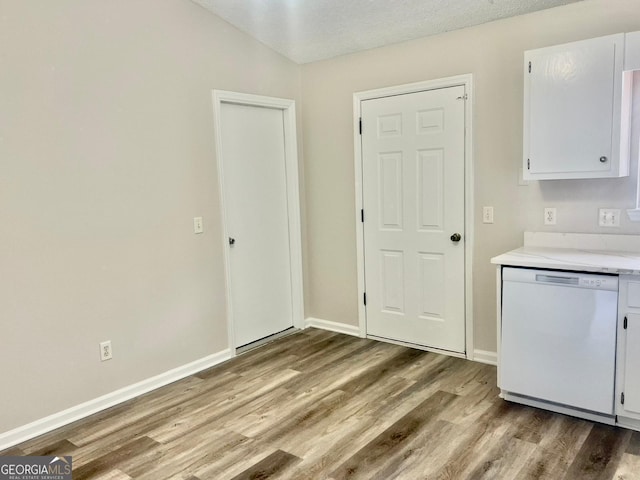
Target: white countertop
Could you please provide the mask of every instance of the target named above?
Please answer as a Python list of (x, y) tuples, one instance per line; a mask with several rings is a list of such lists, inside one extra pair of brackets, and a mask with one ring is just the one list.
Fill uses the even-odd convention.
[(565, 248), (530, 246), (525, 246), (495, 257), (491, 259), (491, 263), (500, 265), (552, 269), (621, 274), (640, 275), (640, 253), (602, 250), (588, 250), (573, 248)]

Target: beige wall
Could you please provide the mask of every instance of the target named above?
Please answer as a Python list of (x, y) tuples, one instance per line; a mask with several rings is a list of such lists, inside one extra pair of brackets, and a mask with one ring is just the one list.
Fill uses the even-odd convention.
[[(219, 197), (213, 139), (211, 92), (214, 88), (300, 99), (299, 67), (187, 0), (0, 0), (0, 220), (2, 227), (0, 255), (0, 433), (227, 348)], [(113, 342), (114, 360), (100, 363), (98, 342), (109, 339)], [(192, 217), (204, 216), (205, 234), (193, 235)]]
[[(473, 284), (475, 349), (495, 351), (495, 272), (489, 261), (492, 256), (521, 245), (523, 230), (577, 232), (640, 233), (640, 225), (623, 220), (621, 229), (607, 230), (597, 227), (597, 207), (631, 208), (635, 200), (635, 163), (630, 178), (609, 180), (533, 182), (526, 186), (518, 186), (518, 170), (521, 160), (522, 138), (523, 50), (621, 32), (640, 30), (640, 0), (587, 0), (562, 7), (453, 32), (306, 65), (302, 69), (303, 125), (308, 248), (307, 312), (309, 316), (353, 325), (357, 324), (357, 296), (352, 110), (352, 96), (354, 92), (468, 73), (473, 73), (475, 86), (473, 125), (474, 129), (475, 211), (475, 237)], [(558, 217), (557, 227), (543, 227), (544, 206), (556, 206)], [(495, 225), (481, 224), (481, 212), (484, 205), (495, 207)], [(637, 158), (638, 131), (640, 126), (635, 123), (634, 154)]]

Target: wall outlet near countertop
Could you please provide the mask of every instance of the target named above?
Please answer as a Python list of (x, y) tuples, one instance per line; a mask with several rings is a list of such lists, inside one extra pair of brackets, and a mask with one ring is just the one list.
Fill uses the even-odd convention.
[(544, 209), (544, 224), (547, 225), (556, 225), (557, 221), (557, 211), (555, 207), (549, 207)]

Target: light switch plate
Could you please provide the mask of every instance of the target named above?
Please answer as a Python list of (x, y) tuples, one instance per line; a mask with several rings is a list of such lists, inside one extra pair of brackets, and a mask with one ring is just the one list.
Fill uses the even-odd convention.
[(604, 227), (620, 227), (620, 220), (621, 210), (617, 209), (607, 209), (601, 208), (598, 215), (599, 221), (599, 226)]
[(484, 208), (483, 206), (483, 223), (488, 224), (493, 224), (494, 222), (494, 212), (493, 207), (489, 206), (485, 206)]
[(194, 225), (194, 233), (196, 234), (203, 233), (203, 218), (201, 217), (194, 217), (193, 221)]

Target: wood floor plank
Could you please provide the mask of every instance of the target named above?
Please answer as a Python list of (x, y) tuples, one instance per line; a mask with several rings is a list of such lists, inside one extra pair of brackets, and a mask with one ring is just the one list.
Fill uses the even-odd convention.
[(155, 461), (153, 465), (148, 466), (142, 471), (136, 471), (132, 468), (126, 471), (135, 476), (136, 480), (156, 480), (160, 478), (172, 478), (178, 476), (182, 478), (189, 477), (204, 467), (224, 460), (228, 451), (240, 449), (243, 444), (251, 441), (248, 437), (223, 429), (202, 428), (170, 443), (155, 447), (162, 453)]
[[(187, 400), (198, 397), (202, 393), (214, 390), (220, 386), (202, 382), (199, 378), (190, 377), (168, 386), (167, 390), (159, 389), (153, 392), (155, 395), (149, 397), (145, 400), (139, 400), (126, 402), (111, 415), (101, 415), (92, 423), (84, 424), (77, 427), (66, 438), (76, 445), (81, 446), (91, 443), (101, 438), (115, 434), (122, 428), (142, 419), (149, 418), (173, 408), (178, 408)], [(137, 408), (142, 403), (145, 408)]]
[(79, 448), (69, 441), (65, 439), (59, 441), (46, 446), (39, 450), (30, 452), (30, 455), (35, 456), (64, 456), (73, 455), (74, 451), (75, 451)]
[(111, 470), (97, 476), (92, 477), (92, 480), (133, 480), (130, 476), (121, 471), (116, 469), (117, 470)]
[(239, 419), (261, 405), (270, 401), (274, 401), (283, 390), (282, 385), (300, 373), (295, 371), (286, 369), (271, 376), (258, 383), (249, 386), (245, 385), (238, 385), (243, 393), (229, 395), (222, 399), (209, 401), (214, 403), (216, 407), (212, 407), (210, 403), (198, 404), (173, 417), (171, 422), (158, 425), (149, 430), (148, 434), (165, 442), (180, 438), (187, 431), (209, 424), (220, 421), (224, 422), (227, 417), (232, 416)]
[[(377, 369), (378, 365), (403, 351), (403, 347), (372, 341), (341, 357), (333, 363), (320, 370), (311, 372), (307, 375), (303, 375), (287, 383), (286, 388), (298, 392), (321, 389), (333, 390), (338, 388), (343, 384), (371, 369)], [(345, 369), (345, 364), (350, 367)]]
[(536, 447), (535, 444), (515, 438), (511, 432), (506, 432), (493, 446), (485, 455), (480, 456), (479, 460), (475, 462), (475, 467), (469, 472), (464, 472), (461, 478), (471, 478), (479, 480), (508, 479), (517, 478), (517, 474), (532, 455)]
[(639, 455), (640, 457), (640, 432), (633, 432), (630, 439), (629, 443), (625, 452), (626, 453), (634, 455)]
[(618, 466), (612, 478), (612, 479), (617, 480), (638, 480), (640, 477), (640, 456), (626, 453), (623, 454)]
[[(335, 410), (346, 403), (346, 399), (358, 396), (366, 397), (365, 392), (374, 385), (377, 389), (400, 368), (404, 365), (410, 364), (423, 353), (418, 351), (401, 352), (391, 357), (378, 365), (376, 369), (369, 369), (343, 383), (336, 385), (336, 389), (320, 399), (314, 399), (314, 405), (304, 404), (294, 407), (294, 411), (284, 418), (276, 425), (267, 424), (268, 428), (263, 427), (260, 439), (269, 442), (273, 442), (284, 437), (294, 428), (306, 431), (330, 415)], [(243, 429), (242, 433), (252, 436), (252, 434)]]
[(517, 423), (519, 418), (526, 413), (526, 408), (504, 402), (495, 402), (488, 410), (481, 415), (475, 425), (467, 429), (459, 436), (450, 440), (451, 453), (445, 463), (435, 466), (427, 466), (428, 477), (443, 480), (456, 480), (464, 477), (465, 472), (471, 472), (483, 456), (488, 451)]
[(121, 463), (126, 462), (130, 462), (136, 458), (141, 456), (160, 444), (147, 437), (141, 437), (111, 452), (107, 452), (102, 456), (78, 468), (73, 468), (73, 476), (74, 480), (91, 479), (108, 472), (114, 469), (118, 469)]
[(507, 402), (498, 397), (495, 367), (367, 339), (308, 328), (242, 354), (229, 361), (7, 450), (5, 454), (73, 455), (74, 479), (115, 480), (228, 480), (236, 478), (260, 478), (308, 480), (351, 478), (415, 480), (426, 479), (559, 480), (563, 478), (640, 480), (638, 461), (640, 454), (640, 434)]
[[(408, 381), (399, 377), (389, 377), (376, 386), (375, 392), (364, 395), (350, 395), (345, 393), (336, 403), (313, 421), (305, 420), (305, 425), (298, 435), (293, 436), (285, 429), (279, 429), (279, 433), (267, 437), (270, 442), (276, 442), (279, 447), (289, 452), (306, 459), (310, 459), (318, 455), (320, 451), (326, 451), (334, 445), (334, 439), (347, 430), (344, 425), (345, 420), (372, 426), (370, 417), (382, 401), (394, 393), (406, 389), (412, 384)], [(389, 423), (401, 416), (401, 412), (398, 412), (397, 416), (386, 415)]]
[(252, 466), (243, 472), (235, 476), (232, 480), (246, 480), (269, 479), (281, 473), (291, 466), (300, 461), (301, 459), (295, 456), (280, 450), (278, 450), (273, 453), (256, 464)]
[(549, 421), (540, 426), (542, 436), (534, 453), (518, 474), (518, 478), (524, 480), (536, 480), (545, 479), (554, 480), (564, 476), (590, 433), (593, 426), (592, 422), (561, 415), (554, 415)]
[(298, 360), (290, 365), (290, 368), (302, 372), (308, 373), (322, 368), (349, 353), (350, 350), (354, 350), (371, 343), (371, 340), (359, 338), (354, 341), (353, 339), (343, 335), (335, 335), (335, 336), (325, 339), (313, 345), (313, 351), (302, 352), (298, 356)]
[(470, 395), (466, 396), (458, 396), (451, 405), (446, 408), (440, 413), (439, 418), (442, 420), (459, 425), (473, 426), (482, 415), (493, 406), (494, 402), (484, 399)]
[(410, 480), (426, 478), (427, 469), (424, 462), (427, 458), (430, 466), (435, 462), (443, 463), (449, 455), (449, 438), (459, 435), (463, 427), (435, 418), (413, 438), (408, 440), (402, 449), (391, 455), (387, 455), (382, 459), (381, 466), (375, 474), (371, 476), (371, 480), (387, 480), (391, 479), (402, 480)]
[(17, 447), (11, 447), (13, 448), (6, 449), (2, 451), (0, 451), (0, 456), (24, 456), (25, 454), (23, 450)]
[(266, 394), (299, 373), (294, 371), (283, 369), (263, 378), (256, 378), (251, 381), (242, 381), (239, 376), (237, 382), (223, 389), (207, 390), (166, 410), (159, 412), (154, 412), (146, 416), (134, 415), (135, 420), (121, 422), (113, 431), (113, 435), (105, 435), (104, 431), (95, 432), (91, 441), (84, 440), (85, 444), (75, 452), (74, 458), (79, 466), (90, 461), (95, 457), (95, 453), (107, 449), (116, 449), (141, 435), (147, 435), (162, 436), (163, 441), (172, 439), (180, 436), (186, 431), (225, 416), (256, 399), (260, 401), (267, 401)]
[(436, 417), (442, 407), (448, 405), (456, 396), (446, 392), (437, 392), (386, 430), (364, 447), (359, 450), (351, 457), (331, 473), (330, 477), (336, 480), (347, 479), (368, 478), (381, 467), (386, 455), (398, 451), (409, 439), (417, 434), (428, 422)]
[(595, 424), (592, 428), (589, 435), (586, 439), (564, 478), (574, 480), (610, 480), (614, 474), (631, 436), (631, 432), (627, 431), (622, 434), (617, 427)]
[[(214, 459), (195, 470), (194, 475), (203, 480), (229, 480), (239, 475), (248, 468), (259, 463), (279, 449), (269, 445), (261, 443), (249, 438), (247, 441), (232, 448), (226, 451), (224, 456)], [(170, 479), (175, 480), (184, 477), (180, 476), (175, 476)]]
[(555, 415), (554, 413), (536, 408), (532, 408), (528, 410), (529, 415), (526, 421), (519, 424), (516, 430), (513, 434), (514, 438), (536, 444), (538, 445), (548, 432), (549, 425), (552, 421)]

